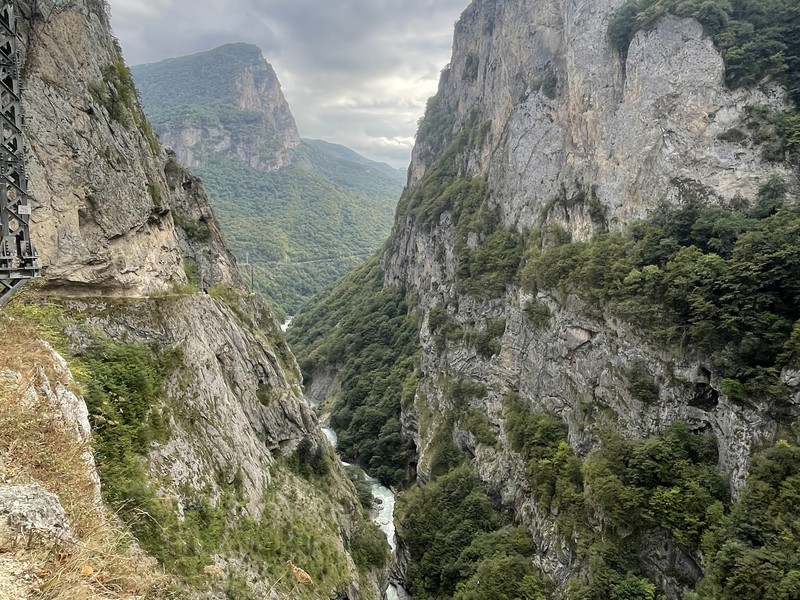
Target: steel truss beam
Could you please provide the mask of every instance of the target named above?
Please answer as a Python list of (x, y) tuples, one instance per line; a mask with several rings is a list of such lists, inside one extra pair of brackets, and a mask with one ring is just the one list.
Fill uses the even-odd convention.
[(29, 202), (25, 164), (23, 131), (24, 121), (21, 108), (19, 59), (17, 35), (17, 24), (13, 0), (1, 0), (0, 15), (0, 125), (2, 132), (0, 139), (0, 306), (29, 279), (41, 275), (36, 253), (30, 238), (29, 227), (31, 209)]

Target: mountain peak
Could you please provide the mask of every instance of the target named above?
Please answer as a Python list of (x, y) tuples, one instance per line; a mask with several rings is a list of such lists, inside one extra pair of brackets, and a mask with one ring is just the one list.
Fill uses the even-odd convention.
[(131, 67), (147, 113), (164, 143), (175, 151), (179, 161), (195, 168), (201, 161), (200, 155), (208, 148), (228, 148), (254, 168), (272, 170), (286, 165), (291, 161), (290, 152), (299, 146), (300, 139), (294, 118), (282, 92), (279, 80), (258, 46), (246, 43), (229, 43), (208, 51)]
[(223, 54), (242, 57), (243, 58), (254, 58), (260, 60), (264, 60), (263, 53), (260, 47), (254, 44), (243, 42), (231, 42), (219, 46), (208, 51), (203, 52), (199, 54)]

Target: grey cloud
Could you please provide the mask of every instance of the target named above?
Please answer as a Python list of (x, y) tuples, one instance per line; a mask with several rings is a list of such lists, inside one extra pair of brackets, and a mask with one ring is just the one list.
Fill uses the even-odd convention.
[[(371, 158), (404, 167), (408, 162), (410, 148), (384, 141), (412, 138), (427, 96), (435, 92), (439, 72), (449, 59), (453, 24), (469, 0), (215, 0), (175, 0), (149, 5), (156, 14), (148, 17), (127, 8), (141, 0), (111, 0), (113, 24), (129, 63), (135, 64), (207, 50), (225, 42), (242, 41), (258, 44), (275, 68), (303, 136), (326, 139), (349, 146)], [(347, 103), (337, 102), (346, 97)]]

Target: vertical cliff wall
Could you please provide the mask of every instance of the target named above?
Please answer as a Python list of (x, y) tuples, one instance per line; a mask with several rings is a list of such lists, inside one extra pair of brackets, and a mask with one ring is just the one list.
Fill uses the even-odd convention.
[[(672, 238), (682, 217), (687, 231), (699, 232), (701, 214), (754, 220), (730, 239), (753, 227), (763, 241), (797, 216), (789, 207), (769, 224), (757, 208), (774, 184), (794, 207), (797, 188), (796, 157), (786, 149), (771, 153), (764, 123), (772, 114), (791, 119), (795, 109), (778, 77), (765, 77), (758, 85), (731, 86), (716, 42), (696, 19), (676, 16), (675, 3), (638, 3), (649, 25), (633, 30), (629, 47), (614, 47), (608, 29), (625, 2), (475, 0), (456, 23), (453, 55), (420, 125), (409, 174), (409, 187), (400, 203), (393, 233), (380, 258), (385, 290), (403, 290), (419, 320), (420, 357), (417, 375), (397, 395), (404, 434), (415, 442), (420, 481), (436, 480), (461, 451), (494, 498), (528, 526), (536, 545), (535, 562), (554, 581), (557, 596), (609, 598), (629, 570), (641, 577), (641, 599), (659, 588), (670, 597), (680, 597), (699, 582), (711, 559), (659, 517), (643, 526), (632, 509), (614, 519), (608, 484), (625, 479), (610, 467), (617, 439), (642, 440), (674, 435), (683, 422), (697, 439), (714, 438), (712, 464), (727, 480), (726, 499), (710, 491), (701, 512), (716, 499), (727, 506), (743, 491), (754, 451), (782, 436), (797, 442), (793, 423), (800, 412), (800, 401), (789, 340), (798, 317), (789, 280), (773, 279), (776, 303), (789, 306), (769, 358), (745, 357), (744, 340), (768, 334), (755, 322), (726, 334), (723, 308), (705, 323), (705, 333), (669, 312), (679, 304), (697, 302), (686, 312), (727, 306), (731, 299), (747, 297), (747, 269), (724, 276), (700, 263), (726, 265), (758, 255), (756, 245), (725, 246), (717, 236)], [(310, 375), (348, 362), (348, 355), (325, 356), (338, 334), (319, 337), (300, 315), (296, 337), (310, 353)], [(602, 584), (609, 554), (595, 545), (599, 537), (620, 542), (626, 562)], [(409, 576), (419, 586), (430, 585), (418, 572), (433, 562), (417, 548)], [(743, 386), (725, 356), (735, 356), (754, 369)], [(793, 265), (797, 252), (790, 234), (774, 247)], [(659, 249), (637, 262), (648, 234)], [(680, 272), (675, 257), (688, 261), (685, 280), (662, 274)], [(758, 389), (751, 377), (761, 367), (770, 383)], [(664, 284), (659, 295), (645, 286), (650, 275)], [(766, 288), (773, 276), (753, 267)], [(352, 401), (347, 389), (335, 395), (343, 405)], [(703, 296), (704, 286), (717, 286), (718, 294)], [(674, 482), (676, 493), (687, 499), (691, 494)], [(319, 304), (337, 301), (337, 291)], [(637, 312), (640, 302), (654, 309)]]
[[(612, 226), (620, 226), (647, 213), (660, 198), (677, 201), (680, 181), (695, 182), (707, 187), (718, 202), (739, 195), (753, 197), (766, 176), (780, 167), (762, 163), (759, 144), (723, 135), (747, 124), (747, 107), (762, 106), (781, 108), (787, 105), (786, 92), (770, 81), (756, 89), (726, 87), (724, 60), (697, 20), (668, 17), (636, 35), (624, 57), (612, 46), (607, 27), (623, 1), (594, 3), (549, 1), (535, 3), (473, 2), (456, 25), (453, 55), (440, 84), (441, 104), (455, 116), (452, 125), (457, 131), (473, 116), (490, 123), (487, 140), (466, 159), (464, 173), (490, 175), (493, 200), (501, 211), (504, 223), (525, 228), (536, 224), (551, 198), (594, 189), (607, 211), (606, 218)], [(596, 229), (584, 206), (549, 208), (581, 239)], [(414, 150), (409, 182), (415, 184), (437, 156), (430, 153), (430, 142), (423, 139)]]
[[(23, 95), (33, 211), (32, 234), (46, 272), (9, 310), (17, 325), (35, 325), (53, 339), (79, 370), (105, 502), (127, 522), (143, 549), (155, 556), (187, 597), (242, 597), (287, 594), (294, 580), (285, 562), (292, 558), (316, 580), (317, 587), (303, 591), (303, 597), (377, 597), (373, 565), (351, 557), (358, 539), (371, 527), (302, 394), (299, 371), (272, 313), (247, 291), (199, 181), (163, 151), (139, 105), (133, 82), (108, 24), (107, 6), (95, 0), (54, 3), (18, 1), (23, 45)], [(243, 95), (248, 103), (259, 103), (260, 86)]]
[[(763, 160), (761, 143), (751, 137), (731, 138), (722, 134), (736, 128), (747, 130), (750, 109), (761, 105), (782, 110), (791, 106), (781, 86), (768, 82), (757, 89), (730, 89), (725, 85), (723, 59), (697, 21), (667, 16), (635, 36), (625, 57), (612, 47), (608, 34), (609, 21), (622, 2), (551, 2), (531, 3), (473, 1), (456, 25), (453, 56), (425, 119), (432, 120), (444, 113), (452, 115), (436, 135), (427, 135), (424, 121), (413, 156), (409, 184), (420, 186), (426, 172), (443, 159), (441, 150), (457, 136), (477, 127), (484, 129), (479, 142), (454, 156), (456, 178), (486, 177), (486, 205), (497, 212), (502, 224), (519, 230), (557, 225), (576, 241), (628, 223), (655, 210), (660, 202), (681, 203), (689, 190), (700, 190), (706, 203), (726, 204), (738, 196), (753, 202), (760, 186), (776, 174), (796, 186), (795, 171), (786, 163)], [(423, 193), (407, 196), (383, 259), (387, 284), (405, 286), (419, 293), (422, 310), (445, 306), (447, 315), (461, 325), (503, 317), (507, 324), (499, 355), (485, 362), (471, 350), (450, 348), (441, 357), (423, 326), (424, 369), (432, 373), (454, 368), (458, 374), (496, 385), (498, 398), (508, 389), (523, 390), (550, 409), (568, 410), (580, 423), (579, 398), (605, 396), (631, 435), (646, 436), (678, 417), (713, 423), (723, 440), (723, 463), (740, 483), (752, 444), (770, 436), (774, 427), (750, 410), (725, 405), (706, 413), (690, 406), (695, 384), (708, 384), (710, 376), (700, 356), (669, 356), (621, 322), (583, 318), (577, 298), (564, 305), (541, 289), (538, 296), (558, 317), (544, 330), (526, 324), (521, 311), (533, 298), (511, 287), (489, 301), (484, 294), (460, 294), (457, 222), (462, 216), (446, 210), (419, 218), (419, 205), (429, 199)], [(676, 382), (658, 407), (647, 409), (624, 400), (624, 384), (611, 373), (637, 360), (637, 352), (657, 379)], [(584, 425), (572, 429), (576, 448), (589, 448)], [(465, 242), (472, 248), (482, 243), (479, 232)]]
[[(556, 414), (567, 424), (569, 444), (579, 456), (587, 456), (608, 427), (636, 440), (662, 433), (675, 421), (686, 422), (695, 432), (712, 431), (717, 440), (719, 468), (729, 477), (734, 495), (743, 487), (752, 451), (771, 441), (782, 421), (798, 412), (798, 389), (789, 385), (790, 408), (763, 397), (733, 397), (708, 354), (689, 346), (664, 345), (641, 327), (596, 303), (590, 289), (551, 289), (540, 283), (519, 286), (527, 276), (516, 268), (553, 244), (584, 241), (610, 230), (620, 230), (664, 205), (699, 201), (707, 205), (754, 204), (762, 186), (772, 177), (779, 177), (796, 190), (796, 171), (788, 162), (765, 159), (764, 140), (754, 133), (753, 110), (792, 110), (784, 88), (769, 79), (756, 88), (728, 88), (723, 58), (698, 21), (666, 15), (634, 36), (626, 54), (611, 46), (609, 23), (623, 2), (501, 2), (476, 0), (466, 9), (456, 26), (453, 55), (421, 126), (410, 169), (409, 186), (382, 262), (387, 286), (402, 286), (417, 295), (422, 322), (420, 380), (414, 407), (403, 410), (407, 432), (416, 440), (423, 477), (438, 458), (436, 431), (456, 414), (452, 440), (471, 457), (483, 481), (531, 527), (542, 569), (563, 583), (583, 567), (552, 510), (542, 506), (507, 434), (512, 419), (506, 398), (517, 395), (530, 411)], [(670, 595), (681, 595), (679, 581), (696, 582), (701, 572), (697, 555), (675, 559), (674, 547), (661, 556), (641, 538), (644, 571)], [(503, 441), (494, 445), (481, 441), (466, 416), (476, 409)], [(479, 386), (465, 406), (452, 389), (463, 380)], [(648, 395), (632, 381), (645, 381)]]

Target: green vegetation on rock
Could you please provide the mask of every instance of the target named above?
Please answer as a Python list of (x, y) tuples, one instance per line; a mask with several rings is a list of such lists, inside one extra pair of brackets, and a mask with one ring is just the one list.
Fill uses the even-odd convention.
[[(751, 473), (738, 501), (731, 500), (729, 485), (720, 469), (715, 437), (677, 421), (652, 439), (630, 440), (609, 429), (598, 432), (599, 446), (583, 458), (569, 445), (567, 424), (555, 413), (529, 413), (527, 403), (512, 395), (504, 403), (505, 438), (475, 406), (488, 391), (475, 381), (439, 378), (438, 404), (420, 397), (435, 375), (418, 389), (415, 376), (408, 379), (406, 388), (419, 394), (414, 412), (408, 393), (409, 413), (418, 416), (428, 483), (414, 487), (398, 500), (398, 530), (411, 559), (407, 578), (415, 598), (551, 598), (555, 596), (533, 566), (535, 547), (503, 543), (498, 554), (463, 554), (507, 527), (465, 460), (461, 431), (468, 430), (479, 445), (492, 446), (507, 440), (524, 461), (526, 483), (541, 515), (553, 517), (563, 548), (584, 567), (572, 578), (565, 593), (570, 600), (652, 600), (665, 597), (645, 557), (654, 544), (662, 544), (706, 573), (701, 583), (696, 568), (665, 573), (675, 585), (691, 590), (693, 600), (756, 598), (784, 600), (800, 597), (797, 555), (800, 532), (792, 512), (798, 488), (795, 445), (784, 442), (756, 452)], [(674, 182), (683, 196), (678, 206), (659, 205), (648, 218), (610, 233), (606, 213), (594, 191), (554, 198), (552, 203), (583, 202), (598, 234), (592, 239), (573, 244), (567, 231), (547, 221), (550, 205), (541, 214), (542, 228), (519, 232), (504, 228), (492, 207), (488, 182), (484, 177), (467, 177), (467, 156), (482, 145), (487, 128), (476, 116), (458, 125), (440, 93), (430, 100), (418, 134), (418, 150), (432, 155), (422, 179), (401, 197), (397, 226), (385, 252), (402, 252), (399, 239), (411, 229), (435, 233), (435, 243), (452, 232), (457, 291), (479, 301), (498, 297), (517, 284), (535, 297), (523, 307), (526, 325), (547, 328), (565, 305), (599, 320), (614, 318), (640, 329), (654, 344), (707, 358), (722, 379), (720, 392), (736, 402), (773, 406), (786, 415), (788, 390), (779, 378), (783, 369), (800, 365), (800, 209), (787, 196), (791, 187), (778, 176), (765, 181), (756, 198), (717, 202), (705, 190)], [(796, 61), (796, 10), (786, 2), (679, 2), (642, 0), (625, 4), (610, 27), (612, 38), (624, 52), (635, 32), (668, 12), (699, 18), (725, 55), (730, 86), (757, 84), (748, 68), (775, 76), (797, 97)], [(309, 362), (309, 374), (345, 364), (354, 357), (346, 343), (326, 344), (325, 339), (349, 340), (360, 353), (362, 333), (351, 319), (376, 323), (386, 304), (379, 268), (373, 264), (371, 282), (363, 270), (332, 294), (316, 298), (314, 318), (298, 323), (296, 352)], [(427, 320), (435, 350), (443, 352), (460, 343), (488, 361), (496, 354), (501, 322), (481, 324), (459, 321), (457, 301), (432, 307)], [(798, 115), (753, 107), (747, 124), (769, 160), (798, 157)], [(345, 388), (337, 398), (373, 398), (359, 409), (368, 414), (384, 396), (371, 380), (373, 364), (388, 354), (357, 355), (358, 370), (339, 377)], [(639, 364), (622, 372), (629, 393), (644, 402), (658, 402), (660, 388)], [(361, 447), (373, 446), (391, 412), (374, 410), (375, 423), (359, 430)], [(328, 309), (334, 314), (315, 334), (310, 333)], [(776, 43), (783, 45), (777, 55), (761, 55)], [(404, 308), (421, 311), (410, 295)], [(411, 347), (392, 358), (413, 356)], [(358, 309), (347, 306), (348, 289)], [(350, 380), (364, 385), (353, 393)]]
[(157, 156), (161, 151), (160, 145), (149, 122), (142, 111), (137, 102), (136, 88), (130, 71), (122, 60), (101, 66), (102, 81), (91, 82), (88, 89), (93, 98), (105, 108), (112, 119), (129, 129), (133, 126), (137, 127), (145, 137), (152, 153)]
[[(601, 445), (583, 460), (574, 454), (567, 441), (567, 425), (555, 414), (529, 412), (517, 396), (504, 399), (506, 431), (512, 448), (525, 459), (527, 483), (539, 509), (553, 516), (559, 535), (586, 568), (571, 576), (566, 594), (570, 600), (653, 600), (664, 597), (648, 571), (648, 550), (654, 539), (702, 566), (707, 576), (701, 582), (690, 572), (670, 572), (666, 575), (693, 592), (688, 597), (694, 600), (732, 600), (742, 598), (794, 598), (798, 591), (797, 556), (800, 534), (794, 517), (795, 495), (800, 493), (799, 448), (784, 441), (758, 452), (740, 500), (731, 503), (727, 483), (717, 467), (716, 439), (710, 434), (691, 432), (685, 424), (677, 421), (661, 435), (643, 440), (630, 440), (609, 429), (601, 434)], [(409, 554), (408, 582), (416, 598), (550, 598), (559, 597), (533, 565), (536, 549), (525, 528), (509, 529), (461, 454), (455, 449), (450, 465), (428, 484), (415, 486), (398, 499), (397, 529)], [(447, 429), (441, 440), (451, 438)]]
[(297, 317), (288, 334), (288, 339), (299, 361), (307, 386), (317, 373), (335, 369), (342, 387), (336, 398), (330, 422), (339, 437), (337, 448), (344, 459), (362, 464), (372, 476), (389, 485), (394, 485), (404, 480), (413, 457), (412, 444), (401, 434), (400, 413), (405, 394), (412, 393), (418, 357), (417, 320), (409, 311), (409, 302), (404, 290), (396, 287), (383, 287), (383, 274), (374, 258), (343, 279), (331, 289), (317, 295)]
[[(697, 594), (689, 596), (691, 600), (736, 600), (747, 598), (786, 600), (800, 597), (800, 528), (797, 517), (797, 500), (800, 496), (800, 448), (780, 440), (775, 446), (758, 453), (752, 463), (746, 487), (731, 511), (718, 519), (716, 526), (702, 533), (702, 547), (707, 577), (700, 585)], [(718, 510), (711, 506), (708, 511)]]
[[(124, 299), (82, 303), (51, 297), (48, 302), (23, 293), (9, 309), (14, 316), (39, 329), (70, 360), (70, 368), (83, 387), (93, 433), (93, 450), (102, 484), (103, 500), (131, 530), (142, 549), (157, 559), (162, 569), (178, 583), (174, 598), (195, 593), (183, 588), (225, 591), (231, 599), (256, 600), (244, 577), (232, 570), (219, 580), (207, 573), (204, 567), (217, 564), (219, 556), (231, 557), (245, 572), (256, 573), (280, 594), (308, 600), (319, 596), (312, 588), (296, 588), (285, 561), (292, 560), (310, 574), (319, 587), (344, 595), (351, 582), (348, 551), (362, 573), (385, 567), (389, 551), (382, 534), (347, 489), (334, 477), (335, 457), (326, 446), (316, 446), (308, 439), (301, 440), (293, 456), (277, 459), (269, 468), (270, 486), (264, 492), (260, 518), (248, 517), (250, 498), (245, 495), (242, 469), (235, 473), (209, 473), (214, 483), (201, 490), (183, 486), (171, 494), (173, 482), (148, 470), (149, 454), (172, 439), (175, 425), (200, 437), (197, 415), (180, 402), (179, 390), (188, 375), (182, 348), (161, 342), (143, 343), (116, 340), (89, 323), (94, 317), (107, 325), (148, 314), (155, 325), (176, 309), (176, 297), (130, 300)], [(226, 288), (216, 294), (222, 302), (239, 303), (234, 291)], [(353, 533), (342, 543), (342, 523), (336, 517), (344, 513)], [(262, 403), (273, 402), (267, 385), (256, 393)]]
[(563, 295), (574, 294), (582, 300), (585, 310), (598, 316), (605, 310), (649, 332), (658, 342), (693, 347), (711, 358), (718, 373), (727, 380), (727, 389), (733, 399), (770, 398), (781, 403), (788, 395), (778, 378), (782, 368), (799, 362), (792, 340), (800, 317), (800, 208), (784, 205), (786, 190), (780, 179), (772, 179), (763, 186), (755, 204), (748, 210), (706, 206), (699, 198), (689, 198), (678, 208), (663, 206), (648, 219), (634, 224), (624, 233), (616, 232), (598, 235), (589, 242), (563, 244), (542, 250), (535, 246), (529, 249), (522, 277), (523, 284), (534, 290), (553, 290)]
[[(671, 14), (681, 17), (693, 17), (700, 22), (724, 58), (727, 84), (731, 87), (754, 87), (766, 77), (773, 77), (785, 88), (796, 107), (800, 106), (800, 7), (792, 0), (628, 0), (615, 14), (609, 25), (609, 39), (621, 54), (626, 55), (632, 39), (639, 30), (653, 28), (663, 15)], [(800, 156), (800, 115), (795, 111), (784, 112), (771, 110), (765, 107), (751, 107), (759, 113), (747, 125), (755, 130), (753, 138), (764, 144), (763, 155), (766, 160), (783, 161), (788, 155), (795, 163)], [(735, 129), (722, 135), (733, 142), (748, 138), (743, 132)]]
[(424, 230), (429, 231), (437, 225), (444, 214), (449, 215), (455, 227), (455, 249), (458, 260), (458, 277), (459, 291), (472, 295), (493, 297), (502, 295), (508, 284), (513, 282), (523, 253), (524, 240), (518, 233), (501, 225), (496, 208), (488, 205), (489, 187), (485, 177), (466, 178), (461, 174), (460, 161), (461, 154), (482, 147), (490, 124), (479, 120), (476, 114), (472, 115), (457, 133), (452, 133), (453, 123), (449, 120), (440, 94), (429, 101), (428, 109), (419, 127), (418, 142), (438, 146), (445, 146), (441, 155), (425, 173), (417, 185), (405, 191), (398, 206), (398, 222), (410, 219)]
[(732, 86), (753, 86), (767, 76), (774, 76), (785, 86), (795, 101), (800, 103), (800, 84), (797, 77), (800, 54), (800, 7), (791, 0), (629, 0), (615, 14), (609, 26), (609, 35), (613, 45), (624, 54), (637, 31), (653, 27), (662, 16), (669, 14), (698, 19), (725, 59), (727, 83)]

